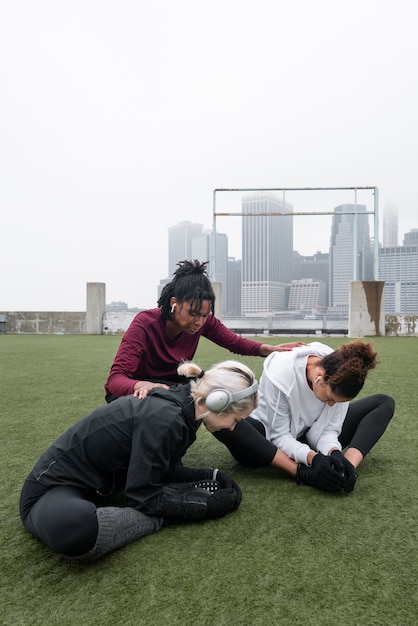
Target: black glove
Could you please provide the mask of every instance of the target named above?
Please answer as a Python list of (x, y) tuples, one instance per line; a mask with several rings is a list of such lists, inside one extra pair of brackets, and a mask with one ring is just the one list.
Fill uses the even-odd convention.
[(338, 450), (331, 451), (331, 456), (340, 463), (343, 469), (345, 480), (344, 492), (349, 493), (353, 491), (356, 483), (357, 475), (354, 467), (350, 461), (344, 456), (342, 452)]
[(221, 489), (207, 497), (207, 507), (206, 518), (219, 518), (237, 509), (241, 501), (242, 497), (241, 491), (238, 487), (238, 491), (231, 487), (232, 488)]
[(342, 490), (345, 485), (345, 479), (342, 465), (338, 471), (337, 466), (340, 464), (338, 459), (334, 459), (321, 453), (319, 453), (314, 456), (311, 467), (299, 463), (297, 468), (296, 479), (297, 483), (313, 486), (324, 491), (334, 492)]

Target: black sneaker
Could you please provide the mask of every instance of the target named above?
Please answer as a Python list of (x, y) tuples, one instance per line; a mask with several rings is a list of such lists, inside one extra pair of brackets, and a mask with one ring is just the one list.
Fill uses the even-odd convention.
[(209, 479), (208, 479), (196, 482), (193, 486), (198, 489), (202, 489), (211, 493), (214, 493), (220, 489), (221, 489), (221, 485), (218, 481)]

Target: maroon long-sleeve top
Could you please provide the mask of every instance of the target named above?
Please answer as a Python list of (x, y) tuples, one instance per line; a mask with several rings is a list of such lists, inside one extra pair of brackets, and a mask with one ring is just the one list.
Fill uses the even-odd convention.
[(193, 359), (201, 335), (236, 354), (251, 356), (261, 356), (260, 349), (260, 342), (241, 337), (229, 329), (219, 320), (210, 313), (205, 323), (196, 334), (191, 335), (182, 332), (175, 340), (168, 337), (163, 319), (159, 307), (143, 311), (137, 314), (124, 334), (113, 363), (105, 387), (106, 393), (110, 393), (116, 396), (124, 396), (132, 394), (135, 382), (141, 380), (178, 381), (177, 368), (180, 362)]

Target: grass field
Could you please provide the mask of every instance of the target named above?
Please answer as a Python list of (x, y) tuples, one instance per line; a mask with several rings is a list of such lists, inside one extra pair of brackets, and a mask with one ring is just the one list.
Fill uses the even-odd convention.
[[(198, 467), (219, 467), (230, 473), (241, 485), (244, 499), (238, 511), (222, 519), (170, 527), (115, 552), (93, 565), (70, 565), (34, 539), (23, 529), (18, 514), (19, 489), (38, 456), (62, 431), (104, 401), (103, 384), (121, 337), (83, 336), (24, 336), (4, 335), (0, 337), (1, 433), (1, 587), (0, 624), (5, 625), (34, 625), (247, 626), (335, 626), (415, 626), (418, 622), (418, 474), (417, 451), (418, 378), (417, 373), (418, 338), (373, 338), (381, 362), (371, 374), (361, 395), (384, 391), (396, 399), (396, 413), (386, 433), (361, 466), (355, 491), (348, 496), (328, 494), (295, 484), (291, 479), (271, 468), (248, 470), (237, 465), (224, 447), (202, 427), (196, 442), (188, 452), (184, 463)], [(232, 355), (210, 343), (202, 340), (195, 360), (205, 368)], [(238, 357), (261, 375), (263, 359)], [(334, 348), (349, 339), (325, 338), (321, 340)]]

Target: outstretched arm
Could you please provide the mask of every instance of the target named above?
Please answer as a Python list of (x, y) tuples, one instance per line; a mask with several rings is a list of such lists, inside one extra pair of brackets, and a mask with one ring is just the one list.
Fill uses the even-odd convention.
[(275, 345), (265, 344), (261, 344), (260, 353), (263, 356), (267, 356), (274, 352), (285, 352), (290, 351), (294, 348), (304, 346), (308, 344), (300, 341), (285, 343)]
[(278, 468), (283, 470), (289, 474), (293, 477), (296, 477), (297, 466), (298, 464), (280, 449), (278, 449), (272, 461), (271, 465)]

